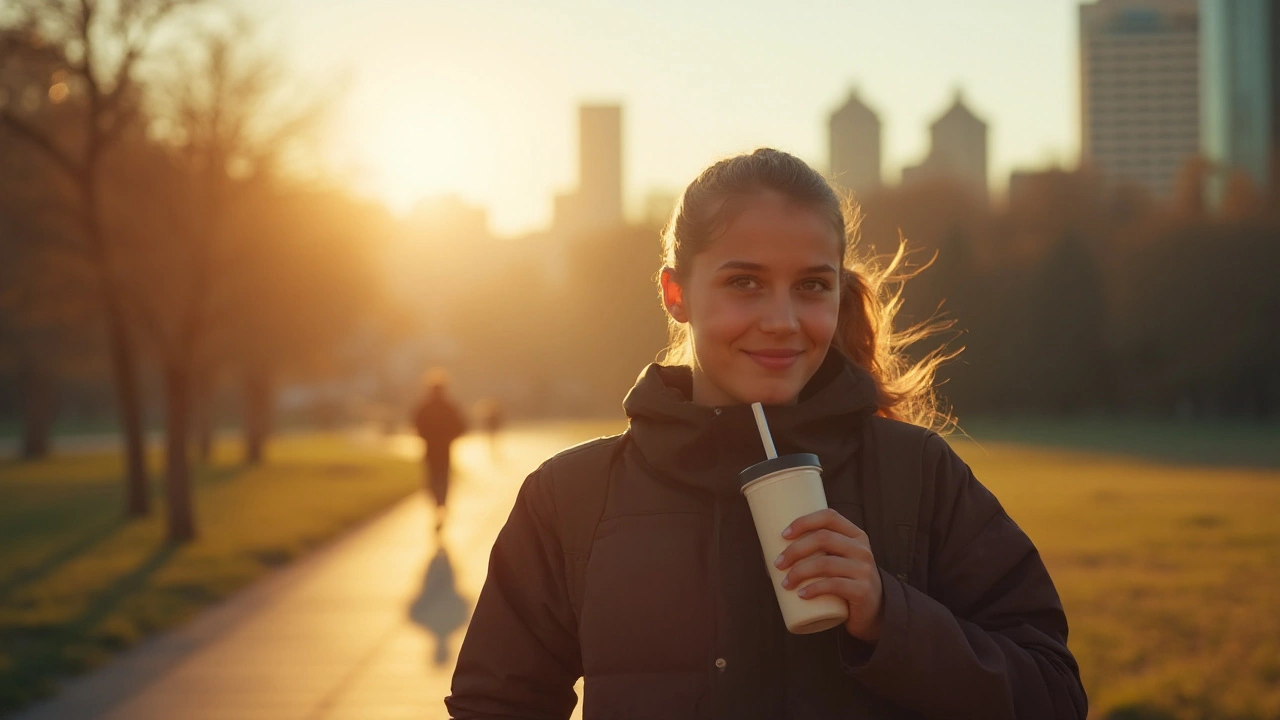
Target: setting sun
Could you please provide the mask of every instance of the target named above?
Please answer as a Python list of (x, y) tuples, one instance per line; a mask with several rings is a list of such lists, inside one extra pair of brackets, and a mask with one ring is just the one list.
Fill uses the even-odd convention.
[(472, 180), (468, 175), (474, 141), (465, 123), (453, 114), (424, 107), (408, 108), (379, 108), (380, 116), (368, 117), (366, 113), (351, 113), (365, 116), (351, 119), (351, 132), (344, 133), (341, 154), (356, 157), (357, 171), (356, 186), (386, 203), (399, 212), (405, 212), (423, 198), (465, 190)]

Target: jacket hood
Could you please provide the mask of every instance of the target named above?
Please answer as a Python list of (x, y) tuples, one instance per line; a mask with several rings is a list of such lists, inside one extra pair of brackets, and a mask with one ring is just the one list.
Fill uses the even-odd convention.
[[(721, 494), (738, 494), (738, 472), (766, 458), (750, 405), (711, 407), (692, 403), (692, 370), (687, 366), (648, 365), (624, 400), (634, 444), (645, 462), (669, 479)], [(833, 348), (793, 405), (765, 406), (765, 413), (778, 454), (809, 453), (817, 454), (827, 476), (854, 459), (864, 422), (877, 409), (874, 380)]]

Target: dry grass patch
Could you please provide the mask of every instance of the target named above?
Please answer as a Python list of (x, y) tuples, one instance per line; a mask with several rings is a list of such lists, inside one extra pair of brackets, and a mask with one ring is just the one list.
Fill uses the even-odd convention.
[(1071, 623), (1070, 646), (1078, 658), (1095, 717), (1164, 719), (1221, 718), (1245, 719), (1280, 718), (1280, 471), (1165, 465), (1113, 456), (994, 444), (976, 445), (957, 439), (955, 447), (1036, 543), (1058, 586)]

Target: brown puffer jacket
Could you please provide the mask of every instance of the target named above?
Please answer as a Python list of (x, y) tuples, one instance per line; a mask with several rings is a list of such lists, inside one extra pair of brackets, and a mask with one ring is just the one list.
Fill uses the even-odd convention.
[[(737, 472), (764, 458), (749, 407), (708, 408), (691, 404), (689, 369), (652, 365), (644, 372), (624, 403), (630, 421), (592, 546), (580, 619), (571, 608), (563, 550), (555, 529), (563, 526), (554, 486), (559, 456), (529, 476), (492, 551), (488, 576), (463, 644), (446, 706), (453, 718), (568, 718), (575, 704), (574, 682), (585, 676), (584, 718), (864, 718), (1083, 719), (1087, 705), (1076, 662), (1066, 647), (1067, 623), (1056, 590), (1033, 544), (940, 437), (926, 440), (916, 559), (908, 584), (883, 571), (884, 613), (881, 640), (869, 647), (839, 627), (816, 635), (794, 636), (783, 625), (748, 508), (738, 489)], [(830, 505), (864, 528), (864, 440), (875, 401), (871, 378), (833, 352), (805, 389), (798, 404), (768, 408), (779, 453), (812, 452), (820, 457)]]

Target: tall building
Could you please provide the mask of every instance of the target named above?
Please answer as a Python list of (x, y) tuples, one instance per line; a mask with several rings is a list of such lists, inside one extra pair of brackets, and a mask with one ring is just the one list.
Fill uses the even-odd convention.
[(578, 187), (573, 191), (557, 194), (554, 200), (554, 228), (558, 234), (568, 236), (620, 227), (624, 224), (623, 206), (622, 109), (620, 105), (581, 105), (579, 109), (579, 156)]
[(623, 224), (622, 108), (618, 105), (584, 105), (579, 108), (579, 167), (578, 210), (585, 229), (614, 228)]
[(829, 137), (829, 167), (831, 179), (840, 185), (851, 190), (857, 195), (873, 190), (881, 184), (881, 122), (876, 112), (863, 102), (855, 91), (851, 91), (845, 103), (831, 114), (828, 125)]
[(1080, 36), (1082, 162), (1094, 168), (1106, 182), (1139, 184), (1158, 197), (1170, 197), (1178, 171), (1200, 148), (1199, 17), (1196, 0), (1101, 0), (1079, 6)]
[(1275, 187), (1280, 164), (1280, 0), (1202, 0), (1200, 7), (1202, 68), (1201, 87), (1201, 151), (1216, 171), (1211, 175), (1210, 198), (1221, 198), (1228, 172), (1239, 170), (1246, 173), (1256, 185)]
[(902, 184), (910, 184), (929, 177), (947, 177), (960, 182), (985, 198), (988, 191), (988, 125), (965, 105), (961, 92), (957, 91), (953, 104), (930, 126), (930, 152), (921, 164), (903, 169)]

